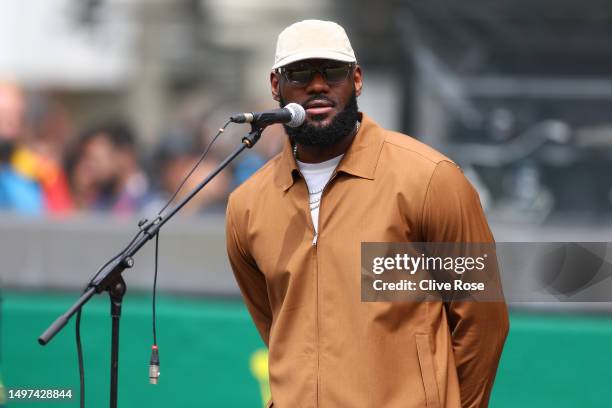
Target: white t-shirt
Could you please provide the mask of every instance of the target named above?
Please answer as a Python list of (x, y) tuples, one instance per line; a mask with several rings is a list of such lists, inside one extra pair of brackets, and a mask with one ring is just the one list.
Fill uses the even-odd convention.
[(301, 173), (304, 177), (308, 187), (309, 193), (309, 202), (312, 220), (314, 225), (315, 233), (318, 233), (318, 221), (319, 209), (322, 193), (333, 172), (341, 160), (344, 155), (341, 155), (326, 161), (319, 163), (306, 163), (296, 160)]

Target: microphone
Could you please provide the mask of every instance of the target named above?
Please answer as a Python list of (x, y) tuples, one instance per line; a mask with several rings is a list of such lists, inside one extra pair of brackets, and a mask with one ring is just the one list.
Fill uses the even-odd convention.
[(230, 120), (235, 123), (250, 123), (258, 127), (262, 128), (275, 123), (283, 123), (290, 127), (297, 127), (301, 126), (305, 119), (306, 114), (304, 108), (300, 105), (296, 103), (289, 103), (283, 108), (259, 112), (250, 112), (238, 114), (231, 116)]

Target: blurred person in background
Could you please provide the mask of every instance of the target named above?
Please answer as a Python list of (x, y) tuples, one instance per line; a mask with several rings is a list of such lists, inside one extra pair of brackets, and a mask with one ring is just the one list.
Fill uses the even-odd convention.
[(63, 169), (60, 163), (33, 150), (27, 143), (25, 117), (27, 106), (23, 90), (15, 83), (0, 81), (0, 209), (14, 211), (25, 214), (38, 215), (45, 213), (64, 213), (70, 211), (72, 204)]
[(66, 155), (70, 140), (74, 134), (72, 117), (69, 111), (57, 98), (42, 92), (36, 92), (28, 97), (28, 105), (26, 115), (27, 119), (28, 145), (48, 170), (43, 173), (40, 179), (43, 187), (45, 197), (46, 211), (52, 214), (68, 214), (74, 209), (68, 178), (65, 169)]
[(70, 175), (73, 194), (76, 207), (81, 210), (88, 211), (107, 211), (117, 214), (129, 215), (139, 212), (149, 198), (149, 184), (148, 179), (140, 165), (135, 135), (126, 123), (120, 120), (93, 127), (82, 134), (79, 139), (73, 153), (70, 166), (71, 170)]
[[(199, 159), (203, 150), (197, 132), (191, 130), (187, 127), (176, 127), (163, 136), (155, 154), (154, 163), (154, 172), (157, 183), (154, 199), (147, 206), (147, 213), (156, 213), (164, 206), (178, 188), (183, 180)], [(228, 168), (220, 173), (181, 210), (182, 215), (195, 215), (212, 211), (223, 212), (228, 194), (232, 176)], [(221, 162), (211, 150), (205, 159), (196, 169), (186, 182), (170, 205), (176, 204), (194, 188)]]
[(16, 163), (23, 141), (23, 127), (25, 108), (25, 98), (21, 89), (15, 84), (0, 81), (0, 208), (7, 210), (14, 210), (29, 214), (41, 214), (43, 209), (41, 192), (38, 183), (24, 173)]

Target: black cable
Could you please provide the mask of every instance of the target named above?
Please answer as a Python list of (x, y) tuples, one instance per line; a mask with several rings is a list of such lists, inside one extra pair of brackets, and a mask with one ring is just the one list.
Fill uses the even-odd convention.
[[(211, 147), (231, 122), (228, 120), (219, 130), (206, 147), (199, 159), (182, 181), (182, 182), (168, 201), (157, 214), (159, 218), (162, 213), (171, 203), (189, 178), (206, 157)], [(83, 356), (80, 333), (81, 309), (77, 311), (77, 318), (75, 327), (78, 359), (79, 363), (80, 391), (80, 407), (84, 408), (84, 398), (85, 392)], [(155, 267), (153, 293), (153, 312), (152, 316), (153, 322), (153, 335), (155, 359), (151, 358), (159, 366), (157, 355), (156, 324), (156, 291), (158, 267), (158, 258), (159, 230), (156, 234), (155, 255)], [(125, 248), (116, 255), (101, 266), (90, 280), (82, 292), (84, 293), (107, 266), (128, 252), (136, 241), (145, 231), (142, 227), (147, 221), (143, 220), (139, 225), (139, 230)]]
[(155, 254), (154, 277), (153, 285), (152, 302), (152, 318), (153, 340), (153, 345), (157, 347), (156, 326), (156, 291), (157, 287), (158, 265), (159, 239), (160, 231), (158, 231), (156, 235), (155, 244)]
[(79, 375), (80, 393), (79, 397), (80, 401), (80, 408), (85, 408), (85, 377), (83, 359), (83, 354), (80, 334), (81, 312), (80, 308), (77, 313), (76, 320), (76, 339), (78, 360), (79, 370)]
[[(157, 384), (159, 376), (159, 357), (156, 330), (156, 302), (157, 284), (158, 270), (159, 248), (159, 239), (160, 231), (158, 230), (155, 237), (154, 273), (152, 300), (152, 322), (153, 342), (151, 356), (149, 364), (149, 376), (151, 384)], [(174, 200), (186, 182), (196, 169), (204, 160), (212, 146), (231, 122), (228, 120), (218, 131), (206, 147), (204, 151), (198, 160), (182, 181), (179, 186), (170, 198), (157, 214), (160, 219), (165, 210)]]
[(168, 201), (162, 208), (158, 213), (158, 215), (161, 215), (163, 211), (167, 208), (174, 199), (184, 185), (187, 180), (201, 163), (204, 159), (208, 153), (208, 152), (219, 136), (224, 132), (226, 128), (231, 122), (229, 119), (224, 125), (224, 126), (219, 129), (217, 133), (209, 143), (200, 157), (198, 161), (184, 178), (181, 183), (172, 196)]
[[(151, 384), (157, 384), (159, 376), (159, 357), (156, 332), (156, 297), (157, 287), (158, 265), (159, 243), (159, 236), (160, 232), (158, 229), (155, 238), (155, 254), (154, 277), (152, 299), (152, 322), (153, 342), (149, 367), (149, 379)], [(232, 122), (228, 120), (218, 131), (206, 147), (204, 151), (198, 160), (182, 181), (179, 186), (170, 198), (157, 214), (157, 218), (161, 220), (162, 214), (165, 210), (173, 201), (189, 178), (206, 157), (209, 151), (220, 135), (224, 132), (226, 127)]]
[(156, 295), (157, 287), (158, 265), (159, 243), (160, 230), (158, 230), (155, 237), (154, 273), (152, 300), (152, 321), (153, 343), (151, 350), (151, 355), (149, 363), (149, 380), (150, 384), (157, 384), (158, 382), (160, 372), (159, 367), (160, 365), (156, 331)]

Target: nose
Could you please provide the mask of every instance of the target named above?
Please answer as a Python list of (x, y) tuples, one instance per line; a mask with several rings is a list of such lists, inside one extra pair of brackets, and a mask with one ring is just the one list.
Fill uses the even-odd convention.
[(306, 91), (309, 93), (327, 93), (329, 90), (329, 86), (325, 80), (321, 72), (316, 72), (308, 85), (307, 84)]

